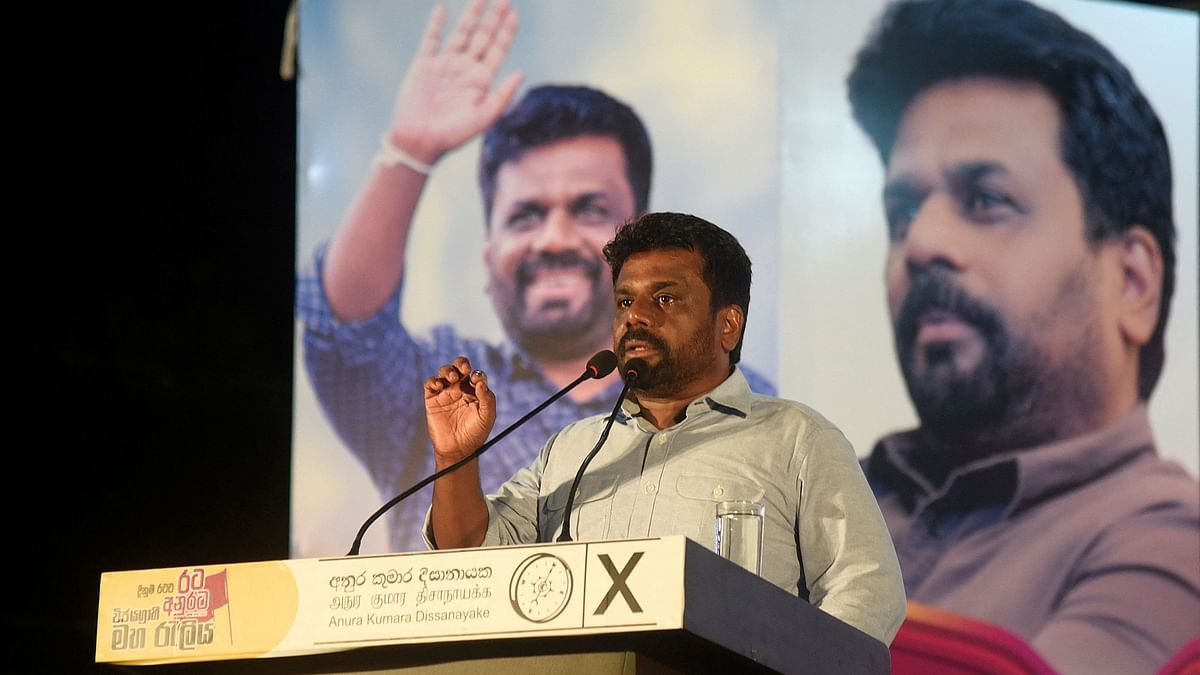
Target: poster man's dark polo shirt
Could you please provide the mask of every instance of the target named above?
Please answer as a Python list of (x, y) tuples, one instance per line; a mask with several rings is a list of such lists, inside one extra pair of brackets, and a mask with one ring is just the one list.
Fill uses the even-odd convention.
[(1095, 433), (1039, 447), (991, 457), (954, 470), (941, 488), (931, 485), (908, 461), (921, 450), (917, 432), (900, 433), (882, 439), (863, 463), (893, 538), (910, 600), (992, 622), (1026, 638), (1041, 655), (1064, 673), (1153, 673), (1190, 639), (1200, 635), (1200, 483), (1178, 464), (1158, 458), (1145, 406), (1140, 406), (1115, 425)]

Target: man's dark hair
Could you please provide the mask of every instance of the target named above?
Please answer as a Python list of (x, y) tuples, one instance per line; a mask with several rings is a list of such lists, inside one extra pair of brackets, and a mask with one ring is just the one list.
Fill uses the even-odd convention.
[[(689, 214), (666, 212), (646, 213), (622, 226), (602, 251), (611, 269), (614, 285), (626, 260), (634, 254), (662, 249), (683, 249), (696, 252), (704, 261), (702, 276), (711, 292), (711, 308), (713, 312), (730, 305), (738, 305), (748, 317), (751, 280), (751, 261), (736, 237), (711, 222)], [(738, 363), (745, 334), (745, 324), (736, 347), (729, 354), (731, 364)]]
[(490, 222), (497, 172), (503, 164), (520, 159), (526, 151), (557, 141), (588, 135), (611, 137), (621, 145), (625, 159), (626, 175), (634, 197), (636, 213), (644, 213), (648, 206), (652, 169), (652, 149), (648, 133), (640, 118), (629, 106), (598, 90), (584, 86), (542, 85), (529, 90), (513, 107), (502, 115), (484, 134), (478, 178), (484, 201), (486, 219)]
[(1163, 282), (1158, 321), (1151, 339), (1140, 349), (1138, 395), (1146, 401), (1160, 376), (1164, 359), (1164, 334), (1174, 283), (1175, 258), (1171, 168), (1168, 148), (1161, 122), (1127, 70), (1107, 48), (1054, 13), (1022, 0), (909, 0), (889, 6), (860, 52), (847, 82), (855, 119), (870, 137), (886, 166), (906, 107), (923, 91), (940, 83), (978, 76), (1039, 83), (1057, 101), (1061, 122), (1060, 153), (1082, 197), (1086, 216), (1086, 238), (1093, 244), (1108, 240), (1136, 225), (1144, 226), (1155, 238), (1163, 256)]

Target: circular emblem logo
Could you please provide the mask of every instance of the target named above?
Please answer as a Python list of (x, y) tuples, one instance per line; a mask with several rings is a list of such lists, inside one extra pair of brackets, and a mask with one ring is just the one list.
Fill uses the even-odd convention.
[(557, 556), (547, 553), (538, 553), (524, 560), (516, 569), (510, 583), (510, 603), (518, 615), (532, 622), (543, 623), (553, 620), (564, 610), (571, 596), (573, 585), (572, 573), (564, 561)]

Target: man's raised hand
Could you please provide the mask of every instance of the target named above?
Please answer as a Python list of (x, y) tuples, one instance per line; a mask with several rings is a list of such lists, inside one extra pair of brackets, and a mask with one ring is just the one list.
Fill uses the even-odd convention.
[(435, 376), (428, 378), (424, 385), (424, 398), (430, 437), (439, 462), (448, 464), (459, 460), (473, 452), (485, 443), (496, 420), (496, 397), (488, 387), (486, 374), (474, 369), (466, 357), (460, 356), (451, 364), (443, 365)]
[(487, 0), (472, 0), (444, 42), (442, 36), (446, 15), (445, 7), (439, 6), (433, 10), (420, 45), (396, 99), (389, 139), (396, 148), (422, 162), (431, 165), (444, 154), (462, 145), (487, 128), (508, 106), (524, 77), (518, 70), (493, 87), (493, 81), (513, 41), (519, 22), (517, 10), (506, 0), (498, 0), (488, 7)]

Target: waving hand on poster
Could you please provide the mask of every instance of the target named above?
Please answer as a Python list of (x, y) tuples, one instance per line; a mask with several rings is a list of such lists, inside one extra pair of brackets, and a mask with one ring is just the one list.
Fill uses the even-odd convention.
[(493, 88), (493, 82), (508, 52), (517, 31), (519, 19), (518, 12), (505, 0), (501, 0), (485, 10), (485, 0), (476, 0), (469, 5), (450, 34), (442, 40), (446, 11), (441, 5), (432, 12), (420, 46), (397, 96), (389, 139), (397, 149), (430, 166), (443, 154), (458, 147), (488, 127), (508, 105), (522, 80), (522, 73), (515, 71)]
[(381, 139), (381, 150), (369, 179), (330, 247), (324, 270), (325, 291), (335, 315), (342, 320), (358, 320), (377, 312), (401, 281), (410, 225), (427, 176), (440, 156), (459, 147), (487, 128), (508, 105), (522, 80), (521, 72), (510, 73), (497, 87), (492, 83), (511, 45), (518, 26), (518, 12), (505, 0), (486, 7), (486, 0), (476, 0), (468, 6), (451, 32), (443, 39), (446, 10), (440, 5), (432, 11), (423, 38), (396, 98), (391, 126)]

